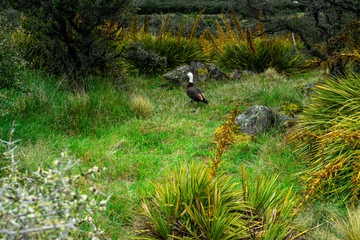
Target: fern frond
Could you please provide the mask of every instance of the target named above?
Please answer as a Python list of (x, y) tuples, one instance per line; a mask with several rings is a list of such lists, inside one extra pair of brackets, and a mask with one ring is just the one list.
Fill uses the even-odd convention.
[(207, 29), (204, 33), (204, 36), (208, 37), (210, 40), (213, 46), (217, 49), (219, 53), (223, 53), (222, 49), (218, 46), (217, 41), (213, 34), (208, 30)]
[(134, 16), (131, 24), (130, 25), (130, 29), (131, 39), (134, 41), (136, 41), (137, 37), (137, 27), (138, 23), (137, 18), (137, 14), (134, 14)]
[(260, 10), (259, 11), (258, 19), (259, 19), (256, 26), (256, 35), (261, 35), (262, 38), (267, 38), (267, 34), (264, 34), (265, 30), (265, 26), (263, 20), (262, 22), (263, 18), (263, 12), (264, 11)]

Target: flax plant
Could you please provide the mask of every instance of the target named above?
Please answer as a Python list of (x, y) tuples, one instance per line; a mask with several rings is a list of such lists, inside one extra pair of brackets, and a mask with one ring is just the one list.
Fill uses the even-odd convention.
[(305, 198), (306, 201), (315, 198), (338, 198), (344, 201), (349, 201), (354, 204), (358, 204), (359, 190), (359, 174), (360, 170), (359, 166), (360, 152), (360, 127), (359, 129), (360, 116), (359, 112), (360, 108), (360, 75), (353, 74), (343, 77), (328, 77), (322, 85), (318, 86), (316, 90), (317, 94), (313, 95), (311, 102), (304, 111), (299, 129), (289, 136), (289, 140), (295, 145), (295, 151), (299, 153), (303, 162), (307, 167), (305, 171), (301, 173), (306, 183), (307, 187)]
[(277, 37), (265, 39), (253, 39), (250, 30), (246, 31), (245, 41), (240, 41), (233, 44), (225, 44), (223, 48), (223, 54), (219, 54), (216, 59), (219, 64), (225, 68), (232, 69), (249, 70), (260, 73), (271, 67), (275, 68), (279, 72), (291, 73), (295, 71), (305, 69), (305, 58), (293, 48), (293, 43), (282, 37)]
[(299, 237), (305, 233), (300, 226), (296, 226), (294, 222), (299, 213), (297, 207), (299, 203), (299, 199), (292, 190), (292, 186), (290, 189), (282, 189), (278, 182), (278, 175), (269, 176), (261, 175), (257, 176), (255, 180), (252, 180), (246, 173), (245, 167), (241, 165), (241, 180), (244, 199), (252, 207), (247, 209), (247, 215), (250, 219), (248, 231), (249, 236), (253, 239), (288, 239), (295, 236)]
[(155, 192), (141, 202), (141, 211), (146, 219), (144, 228), (140, 233), (143, 235), (137, 239), (168, 239), (171, 237), (175, 239), (238, 239), (245, 231), (246, 218), (241, 218), (245, 203), (241, 200), (241, 194), (240, 190), (235, 190), (235, 184), (232, 184), (229, 176), (222, 175), (212, 176), (209, 167), (204, 164), (197, 164), (193, 163), (188, 167), (184, 165), (178, 170), (167, 173), (164, 180), (154, 183)]

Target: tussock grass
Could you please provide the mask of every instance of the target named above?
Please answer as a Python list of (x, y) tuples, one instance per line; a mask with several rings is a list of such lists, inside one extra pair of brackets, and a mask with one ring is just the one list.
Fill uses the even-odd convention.
[(130, 108), (135, 114), (138, 117), (151, 117), (151, 116), (153, 112), (153, 108), (154, 108), (151, 102), (150, 103), (150, 99), (145, 96), (136, 95), (132, 95), (131, 97), (130, 95), (130, 100), (129, 104)]
[(360, 208), (357, 208), (353, 210), (347, 208), (347, 212), (346, 216), (342, 217), (337, 216), (334, 221), (334, 226), (339, 236), (339, 239), (350, 240), (359, 240), (360, 238)]

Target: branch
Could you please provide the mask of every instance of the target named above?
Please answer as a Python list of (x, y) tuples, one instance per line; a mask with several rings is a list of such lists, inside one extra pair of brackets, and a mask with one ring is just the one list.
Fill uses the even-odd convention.
[(44, 226), (42, 227), (36, 228), (32, 228), (16, 231), (4, 229), (0, 229), (0, 234), (15, 235), (20, 234), (22, 235), (34, 232), (40, 232), (50, 230), (60, 229), (65, 227), (66, 229), (70, 229), (75, 228), (74, 223), (70, 222), (70, 223), (59, 225)]

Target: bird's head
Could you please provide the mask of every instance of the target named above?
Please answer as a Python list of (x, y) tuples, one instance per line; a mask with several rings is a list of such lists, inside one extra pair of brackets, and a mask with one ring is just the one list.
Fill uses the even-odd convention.
[(193, 74), (190, 72), (188, 72), (187, 75), (189, 78), (189, 83), (193, 83)]

